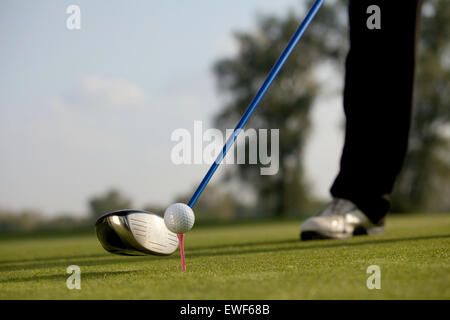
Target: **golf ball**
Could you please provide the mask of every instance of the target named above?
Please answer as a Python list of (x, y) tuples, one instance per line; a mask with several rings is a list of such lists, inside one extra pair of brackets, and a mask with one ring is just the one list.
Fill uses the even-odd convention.
[(171, 231), (177, 234), (183, 234), (192, 229), (195, 221), (195, 217), (192, 209), (188, 205), (181, 203), (176, 203), (169, 206), (166, 210), (164, 216), (164, 221), (167, 228)]

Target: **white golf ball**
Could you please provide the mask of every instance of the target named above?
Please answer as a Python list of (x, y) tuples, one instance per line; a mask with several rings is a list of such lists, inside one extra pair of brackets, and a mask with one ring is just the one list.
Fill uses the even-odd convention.
[(177, 234), (183, 234), (191, 230), (193, 226), (195, 221), (195, 217), (192, 209), (188, 205), (181, 203), (176, 203), (169, 206), (166, 210), (164, 216), (164, 221), (167, 228), (171, 231)]

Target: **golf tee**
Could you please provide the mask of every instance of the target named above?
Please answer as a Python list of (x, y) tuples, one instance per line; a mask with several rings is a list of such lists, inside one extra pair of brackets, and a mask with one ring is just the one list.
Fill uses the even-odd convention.
[(182, 270), (185, 271), (186, 271), (185, 257), (184, 250), (184, 234), (177, 234), (177, 235), (179, 242), (180, 250), (180, 254)]

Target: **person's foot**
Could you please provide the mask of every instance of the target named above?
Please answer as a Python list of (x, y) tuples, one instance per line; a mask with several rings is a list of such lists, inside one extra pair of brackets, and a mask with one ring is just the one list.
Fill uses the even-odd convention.
[(351, 237), (355, 235), (369, 235), (380, 234), (384, 232), (384, 224), (383, 220), (378, 224), (372, 223), (364, 213), (357, 208), (355, 204), (348, 200), (338, 198), (334, 198), (319, 214), (318, 216), (312, 217), (303, 222), (301, 226), (300, 235), (301, 240), (330, 239), (342, 239)]

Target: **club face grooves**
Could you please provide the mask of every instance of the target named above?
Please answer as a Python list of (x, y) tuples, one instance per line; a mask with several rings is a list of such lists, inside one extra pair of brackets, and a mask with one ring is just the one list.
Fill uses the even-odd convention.
[[(114, 254), (131, 256), (144, 255), (171, 255), (177, 248), (179, 243), (174, 243), (172, 240), (176, 235), (167, 230), (161, 217), (149, 212), (137, 210), (123, 210), (109, 213), (100, 217), (96, 222), (95, 227), (98, 239), (105, 250)], [(130, 223), (137, 223), (133, 229), (130, 225)], [(139, 220), (133, 219), (136, 215), (140, 216)], [(152, 234), (147, 236), (147, 233), (151, 230)], [(162, 229), (158, 234), (158, 229)], [(152, 224), (158, 224), (154, 226)]]

